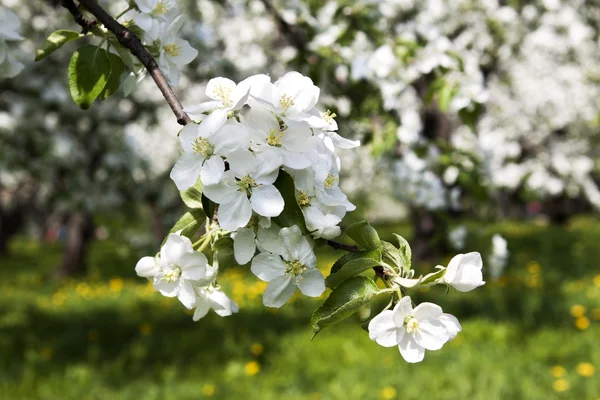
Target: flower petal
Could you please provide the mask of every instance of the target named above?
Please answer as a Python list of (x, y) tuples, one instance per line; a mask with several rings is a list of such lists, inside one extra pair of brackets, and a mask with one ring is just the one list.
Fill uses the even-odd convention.
[(321, 272), (316, 268), (309, 268), (301, 274), (298, 278), (297, 285), (303, 294), (310, 297), (317, 297), (321, 295), (325, 290), (325, 281), (323, 276)]
[(143, 277), (150, 278), (155, 276), (159, 272), (160, 268), (155, 257), (146, 256), (140, 259), (136, 265), (135, 270), (138, 276)]
[(196, 300), (196, 296), (192, 284), (188, 281), (184, 279), (180, 279), (179, 281), (178, 298), (185, 307), (189, 309), (193, 308)]
[(188, 253), (193, 251), (192, 244), (188, 238), (184, 236), (178, 234), (172, 233), (167, 238), (167, 240), (161, 249), (161, 257), (160, 257), (162, 265), (165, 266), (177, 265), (180, 263), (180, 259), (183, 254)]
[(218, 155), (214, 155), (205, 161), (200, 171), (200, 177), (203, 185), (214, 185), (218, 183), (221, 179), (225, 170), (225, 164), (222, 158)]
[(292, 281), (292, 277), (287, 274), (275, 278), (269, 282), (263, 296), (263, 304), (268, 307), (280, 308), (291, 297), (296, 290), (296, 285)]
[(400, 351), (400, 353), (405, 360), (410, 363), (416, 363), (422, 361), (424, 358), (425, 349), (422, 346), (418, 345), (410, 334), (404, 334), (398, 346)]
[(252, 259), (254, 255), (256, 250), (254, 228), (242, 228), (237, 231), (233, 239), (234, 245), (234, 255), (236, 260), (238, 264), (243, 265), (247, 263)]
[(218, 210), (218, 218), (219, 224), (222, 228), (230, 231), (234, 231), (247, 225), (252, 215), (252, 207), (245, 193), (237, 192), (232, 202), (221, 204)]
[(213, 309), (219, 316), (223, 317), (232, 315), (233, 313), (237, 313), (239, 309), (237, 304), (226, 295), (226, 294), (219, 290), (209, 293), (208, 297), (210, 304)]
[(391, 310), (384, 310), (370, 321), (368, 326), (369, 336), (370, 338), (382, 346), (387, 347), (392, 347), (399, 344), (404, 333), (404, 329), (397, 327), (393, 320), (394, 312)]
[(196, 281), (201, 279), (205, 277), (206, 273), (206, 269), (208, 261), (205, 255), (199, 252), (195, 252), (191, 253), (186, 253), (182, 255), (179, 265), (182, 271), (182, 277), (187, 280), (191, 280)]
[(260, 279), (268, 282), (276, 278), (285, 274), (286, 265), (279, 255), (272, 254), (267, 252), (259, 254), (253, 258), (251, 266), (251, 271)]
[(275, 186), (271, 185), (262, 185), (252, 189), (252, 195), (250, 199), (253, 210), (261, 216), (270, 217), (276, 217), (282, 213), (284, 206), (284, 201), (282, 196)]
[(410, 296), (404, 296), (396, 305), (393, 310), (394, 314), (394, 321), (397, 327), (404, 327), (404, 319), (408, 316), (413, 316), (413, 311)]
[(170, 177), (174, 182), (180, 191), (184, 191), (194, 185), (201, 174), (203, 157), (192, 153), (183, 153), (179, 159), (171, 170)]

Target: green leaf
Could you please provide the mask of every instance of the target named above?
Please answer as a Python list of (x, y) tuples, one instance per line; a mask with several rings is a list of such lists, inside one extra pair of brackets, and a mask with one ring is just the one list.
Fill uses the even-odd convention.
[(125, 66), (123, 62), (120, 57), (116, 55), (111, 53), (107, 53), (108, 58), (111, 66), (111, 71), (107, 83), (105, 87), (99, 96), (100, 101), (104, 101), (111, 96), (117, 91), (120, 86), (121, 81), (121, 77), (125, 70)]
[(400, 250), (390, 243), (382, 240), (383, 250), (382, 255), (383, 261), (390, 265), (395, 266), (399, 269), (407, 270), (410, 269), (405, 260), (403, 256), (401, 255)]
[(423, 285), (431, 283), (441, 278), (445, 275), (446, 271), (446, 269), (440, 269), (439, 271), (432, 273), (428, 274), (423, 280), (420, 285)]
[[(185, 213), (176, 223), (171, 229), (168, 233), (174, 233), (181, 230), (181, 235), (190, 238), (192, 238), (195, 234), (205, 222), (206, 217), (202, 209), (195, 209)], [(163, 241), (163, 245), (166, 240)]]
[(382, 246), (381, 241), (375, 229), (366, 221), (360, 221), (349, 226), (346, 231), (346, 234), (357, 243), (359, 249), (364, 250), (371, 250), (376, 249), (381, 250)]
[(394, 235), (397, 239), (399, 243), (399, 250), (400, 254), (404, 261), (406, 265), (408, 270), (410, 270), (411, 266), (412, 252), (410, 245), (406, 239), (399, 235), (395, 234)]
[(369, 278), (362, 276), (357, 276), (343, 282), (332, 291), (325, 303), (315, 310), (311, 319), (311, 324), (314, 332), (313, 337), (324, 328), (340, 321), (350, 316), (359, 311), (367, 304), (378, 291), (376, 284)]
[(218, 251), (220, 254), (229, 255), (233, 255), (234, 253), (234, 243), (232, 238), (228, 236), (224, 237), (222, 237), (217, 240), (214, 244), (214, 249)]
[(202, 192), (203, 186), (201, 181), (199, 177), (195, 184), (185, 191), (180, 191), (180, 195), (182, 199), (186, 206), (192, 209), (203, 209)]
[(362, 253), (360, 257), (350, 260), (345, 263), (337, 270), (326, 278), (326, 287), (334, 288), (344, 281), (360, 274), (376, 266), (380, 265), (382, 255), (380, 250), (374, 250), (369, 252), (363, 252), (349, 253), (352, 254)]
[(296, 225), (298, 225), (303, 234), (308, 233), (304, 216), (301, 209), (296, 200), (296, 191), (293, 179), (286, 171), (280, 171), (277, 179), (274, 184), (281, 194), (285, 202), (284, 209), (278, 217), (273, 218), (274, 222), (281, 227), (290, 227)]
[(449, 84), (445, 84), (440, 90), (438, 94), (438, 106), (441, 111), (444, 112), (448, 111), (451, 102), (454, 97), (458, 92), (459, 88), (456, 86)]
[(72, 56), (69, 65), (69, 86), (72, 98), (81, 109), (88, 109), (96, 98), (98, 97), (105, 87), (110, 76), (111, 66), (109, 59), (105, 50), (96, 46), (86, 45), (79, 48)]
[(84, 35), (72, 30), (61, 29), (54, 32), (48, 36), (45, 41), (41, 48), (36, 51), (35, 62), (39, 61), (45, 58), (68, 42), (78, 39), (84, 36)]
[(217, 205), (217, 204), (213, 202), (209, 199), (203, 194), (202, 195), (202, 200), (201, 198), (202, 208), (205, 213), (211, 220), (212, 221), (214, 216)]
[(333, 264), (331, 269), (330, 274), (333, 274), (339, 271), (342, 267), (342, 266), (351, 261), (357, 259), (365, 258), (369, 258), (375, 260), (381, 261), (381, 252), (378, 250), (371, 250), (369, 251), (361, 251), (346, 253), (341, 257)]
[(473, 131), (476, 131), (476, 126), (480, 115), (483, 111), (483, 106), (477, 102), (473, 104), (460, 110), (458, 114), (462, 122)]

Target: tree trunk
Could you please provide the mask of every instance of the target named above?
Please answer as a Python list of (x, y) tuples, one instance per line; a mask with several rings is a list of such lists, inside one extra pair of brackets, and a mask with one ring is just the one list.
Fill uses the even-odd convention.
[(60, 267), (56, 272), (56, 277), (60, 278), (83, 274), (86, 270), (86, 256), (90, 242), (93, 237), (94, 227), (92, 216), (89, 212), (75, 211), (69, 215), (67, 223), (67, 236), (65, 244), (62, 263)]
[(437, 259), (448, 251), (447, 235), (448, 229), (446, 221), (437, 214), (428, 210), (422, 209), (413, 209), (411, 213), (411, 221), (413, 228), (413, 236), (411, 241), (411, 245), (413, 260), (418, 261), (427, 261)]
[(149, 204), (151, 219), (152, 230), (154, 234), (156, 243), (160, 245), (166, 236), (167, 231), (161, 217), (161, 213), (157, 204), (151, 201)]
[(21, 207), (17, 206), (6, 211), (0, 210), (0, 256), (6, 255), (8, 251), (8, 241), (18, 232), (19, 228), (23, 225), (25, 217), (25, 210)]

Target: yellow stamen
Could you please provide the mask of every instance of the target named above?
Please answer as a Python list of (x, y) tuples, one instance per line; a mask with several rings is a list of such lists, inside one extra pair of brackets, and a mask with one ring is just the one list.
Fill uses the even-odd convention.
[(337, 179), (333, 174), (329, 173), (324, 181), (324, 186), (327, 188), (332, 188), (335, 184), (337, 181)]
[(297, 201), (299, 206), (304, 207), (309, 206), (311, 202), (310, 196), (309, 196), (307, 192), (303, 191), (299, 190), (301, 191), (297, 191), (296, 196)]
[(163, 45), (164, 52), (174, 57), (179, 56), (181, 52), (182, 47), (175, 44), (167, 44)]
[(325, 113), (321, 113), (321, 116), (324, 121), (328, 123), (330, 123), (334, 122), (334, 118), (338, 116), (337, 115), (328, 109)]
[(282, 140), (283, 132), (272, 129), (269, 134), (269, 135), (266, 140), (267, 144), (271, 146), (280, 147), (282, 144)]
[(251, 193), (252, 188), (258, 186), (253, 178), (248, 175), (247, 175), (243, 177), (237, 182), (240, 192), (244, 192)]
[(195, 154), (200, 154), (205, 158), (209, 157), (210, 156), (214, 153), (214, 145), (210, 143), (209, 143), (207, 139), (203, 137), (199, 137), (194, 140), (194, 141), (192, 145), (192, 148)]
[(229, 88), (225, 88), (220, 85), (217, 85), (213, 91), (213, 95), (221, 100), (223, 104), (227, 107), (231, 106), (230, 94), (231, 96), (232, 90)]
[(287, 262), (286, 264), (286, 268), (285, 273), (291, 274), (295, 276), (297, 276), (303, 273), (307, 268), (306, 266), (302, 264), (299, 260), (294, 260), (296, 261)]
[(294, 103), (294, 102), (290, 96), (284, 94), (284, 95), (281, 96), (280, 101), (280, 106), (281, 110), (285, 112), (286, 111), (295, 104)]

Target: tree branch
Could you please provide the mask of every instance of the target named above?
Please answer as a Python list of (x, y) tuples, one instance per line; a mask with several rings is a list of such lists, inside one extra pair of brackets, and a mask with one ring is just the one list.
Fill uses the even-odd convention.
[(357, 252), (358, 248), (355, 246), (337, 242), (332, 240), (327, 240), (326, 244), (335, 249), (339, 249), (344, 250), (350, 252)]
[[(183, 110), (182, 105), (174, 93), (166, 78), (155, 60), (136, 35), (117, 21), (111, 16), (94, 0), (78, 0), (91, 14), (111, 32), (115, 35), (120, 44), (127, 48), (135, 57), (139, 59), (155, 82), (175, 115), (179, 124), (185, 125), (193, 121)], [(73, 2), (73, 0), (63, 0), (63, 2)]]
[(92, 30), (97, 24), (97, 20), (89, 21), (87, 20), (80, 11), (78, 5), (72, 0), (60, 0), (61, 6), (65, 8), (70, 12), (74, 19), (76, 23), (82, 27), (82, 33), (85, 34)]

